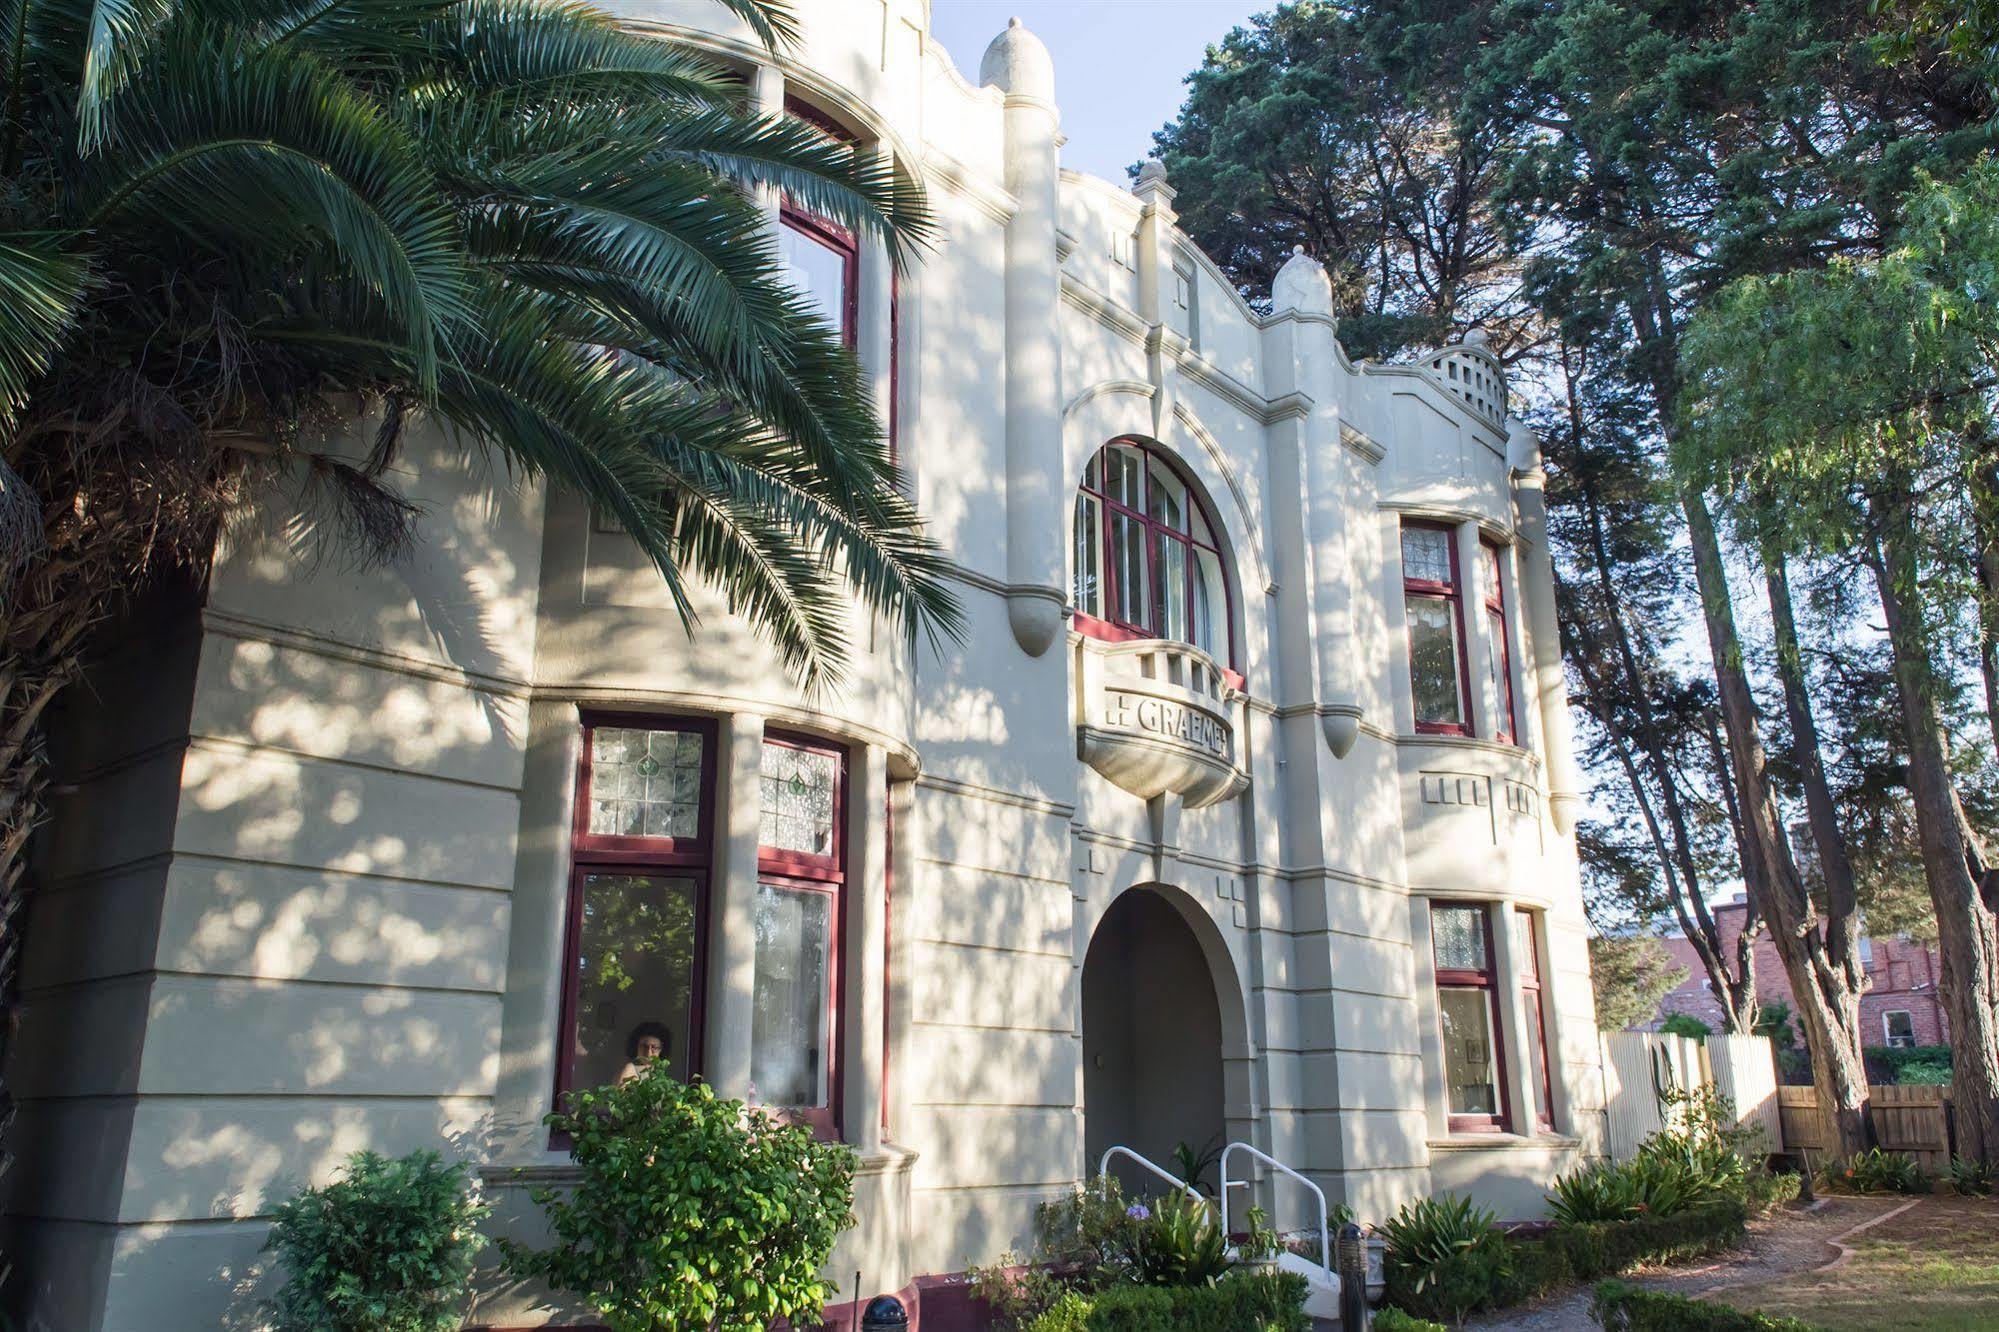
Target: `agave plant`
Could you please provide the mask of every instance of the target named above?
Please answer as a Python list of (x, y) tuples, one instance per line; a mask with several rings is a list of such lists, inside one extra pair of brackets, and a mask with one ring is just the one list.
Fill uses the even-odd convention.
[[(11, 964), (22, 848), (41, 811), (40, 717), (76, 673), (87, 632), (162, 568), (204, 564), (218, 524), (247, 502), (296, 504), (307, 525), (379, 558), (421, 537), (418, 512), (389, 483), (407, 423), (429, 415), (523, 474), (568, 488), (631, 533), (691, 624), (694, 582), (711, 584), (808, 683), (839, 676), (849, 596), (910, 633), (955, 634), (959, 613), (893, 469), (861, 372), (840, 339), (786, 283), (758, 192), (775, 191), (910, 261), (933, 227), (919, 188), (899, 167), (796, 120), (745, 113), (738, 79), (690, 50), (631, 33), (573, 0), (8, 0), (0, 12), (0, 970)], [(331, 403), (359, 403), (381, 424), (365, 457), (338, 457), (309, 443)], [(796, 40), (795, 18), (781, 0), (721, 0), (769, 45)]]

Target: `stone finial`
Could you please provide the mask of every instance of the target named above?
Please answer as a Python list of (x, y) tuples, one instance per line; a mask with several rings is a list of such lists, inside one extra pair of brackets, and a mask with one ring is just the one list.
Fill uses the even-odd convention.
[(1163, 162), (1157, 156), (1147, 156), (1140, 165), (1138, 176), (1139, 183), (1166, 183), (1167, 173)]
[(1012, 17), (1006, 27), (988, 46), (981, 61), (980, 78), (982, 85), (995, 85), (1008, 95), (1027, 97), (1054, 103), (1054, 72), (1052, 59), (1044, 43), (1021, 23), (1019, 17)]
[(1333, 312), (1333, 291), (1329, 275), (1321, 264), (1305, 254), (1303, 245), (1294, 245), (1292, 254), (1276, 275), (1272, 290), (1272, 308), (1274, 313), (1294, 312), (1304, 314), (1331, 316)]
[(1486, 330), (1481, 327), (1474, 326), (1466, 331), (1461, 340), (1461, 345), (1483, 349), (1489, 349), (1490, 337)]

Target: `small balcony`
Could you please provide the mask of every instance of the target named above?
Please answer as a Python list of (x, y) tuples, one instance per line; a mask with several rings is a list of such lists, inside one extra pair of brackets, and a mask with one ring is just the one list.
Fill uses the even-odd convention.
[(1080, 758), (1112, 783), (1145, 800), (1168, 794), (1179, 796), (1188, 808), (1198, 808), (1232, 798), (1248, 785), (1248, 776), (1240, 761), (1239, 738), (1244, 729), (1246, 696), (1232, 685), (1223, 666), (1203, 650), (1177, 640), (1147, 639), (1112, 643), (1072, 634), (1074, 709)]

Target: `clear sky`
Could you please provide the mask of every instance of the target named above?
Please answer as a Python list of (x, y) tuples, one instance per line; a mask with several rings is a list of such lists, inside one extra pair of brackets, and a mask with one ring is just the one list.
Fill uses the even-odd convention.
[(1183, 96), (1182, 79), (1200, 64), (1206, 48), (1257, 12), (1270, 10), (1273, 0), (1003, 0), (932, 0), (932, 31), (964, 75), (976, 84), (981, 56), (989, 43), (1015, 15), (1048, 46), (1053, 58), (1064, 136), (1063, 165), (1124, 183), (1126, 168), (1149, 153), (1152, 133), (1176, 114)]

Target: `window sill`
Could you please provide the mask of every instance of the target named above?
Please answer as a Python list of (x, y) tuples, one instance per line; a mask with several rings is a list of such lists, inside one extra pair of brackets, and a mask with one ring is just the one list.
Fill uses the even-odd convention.
[(1426, 1144), (1432, 1152), (1499, 1151), (1565, 1151), (1580, 1148), (1581, 1140), (1572, 1136), (1556, 1133), (1542, 1133), (1530, 1137), (1508, 1132), (1453, 1133), (1443, 1138), (1430, 1138)]

